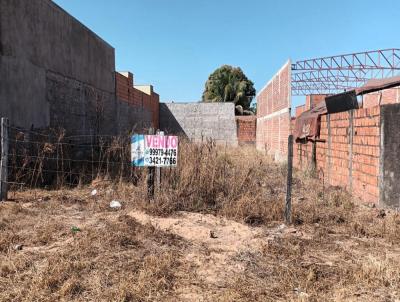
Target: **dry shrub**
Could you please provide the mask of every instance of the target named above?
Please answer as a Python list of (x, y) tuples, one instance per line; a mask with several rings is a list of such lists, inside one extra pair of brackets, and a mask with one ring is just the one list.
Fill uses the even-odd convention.
[(318, 223), (325, 225), (337, 224), (341, 224), (349, 220), (351, 214), (354, 207), (351, 197), (348, 193), (339, 188), (330, 188), (326, 190), (314, 182), (314, 180), (310, 179), (307, 185), (309, 186), (308, 199), (301, 202), (296, 203), (296, 205), (293, 209), (293, 222), (298, 225), (305, 223), (311, 224)]
[(283, 166), (273, 165), (269, 159), (259, 153), (253, 148), (233, 148), (217, 146), (211, 141), (204, 144), (192, 144), (184, 141), (180, 145), (178, 164), (177, 168), (163, 168), (162, 191), (157, 193), (155, 202), (149, 204), (143, 203), (144, 208), (153, 214), (162, 215), (168, 215), (176, 211), (186, 211), (203, 212), (224, 215), (233, 219), (264, 222), (277, 221), (282, 215), (282, 205), (281, 201), (284, 195), (285, 187), (285, 170)]

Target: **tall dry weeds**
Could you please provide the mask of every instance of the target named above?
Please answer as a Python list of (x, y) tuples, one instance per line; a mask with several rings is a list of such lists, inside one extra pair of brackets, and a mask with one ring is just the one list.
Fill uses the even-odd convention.
[(184, 141), (180, 146), (178, 164), (177, 168), (165, 168), (162, 172), (161, 190), (157, 192), (155, 201), (144, 205), (147, 210), (158, 215), (167, 215), (177, 211), (189, 211), (213, 213), (223, 215), (235, 219), (251, 221), (255, 223), (261, 223), (280, 219), (282, 212), (281, 199), (285, 190), (284, 186), (285, 170), (283, 166), (273, 165), (270, 160), (250, 147), (246, 148), (236, 148), (217, 146), (211, 141), (204, 144), (193, 144)]

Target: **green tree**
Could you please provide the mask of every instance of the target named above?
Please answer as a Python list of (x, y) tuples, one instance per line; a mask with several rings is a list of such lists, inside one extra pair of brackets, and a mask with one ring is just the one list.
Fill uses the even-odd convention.
[(205, 84), (205, 89), (203, 93), (202, 100), (204, 102), (232, 102), (236, 105), (241, 105), (246, 110), (250, 109), (250, 104), (256, 93), (253, 82), (249, 80), (240, 68), (227, 65), (223, 65), (212, 73)]

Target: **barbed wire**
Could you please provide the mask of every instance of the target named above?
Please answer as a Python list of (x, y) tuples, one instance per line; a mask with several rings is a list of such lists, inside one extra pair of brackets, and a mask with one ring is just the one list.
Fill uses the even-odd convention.
[[(131, 134), (135, 133), (135, 131), (131, 131), (120, 134), (114, 135), (116, 134), (96, 134), (98, 133), (80, 134), (66, 135), (66, 131), (65, 130), (60, 128), (58, 129), (44, 129), (41, 131), (40, 129), (36, 130), (29, 129), (25, 129), (8, 125), (9, 126), (5, 126), (9, 130), (14, 130), (15, 132), (22, 133), (28, 133), (46, 137), (50, 136), (67, 138), (84, 137), (91, 137), (89, 138), (100, 137), (104, 138), (107, 137), (117, 137), (119, 138), (128, 136), (128, 138)], [(75, 133), (80, 131), (78, 130), (74, 130)]]
[[(77, 162), (97, 163), (105, 163), (105, 161), (95, 160), (81, 159), (76, 159), (60, 157), (58, 158), (54, 157), (38, 156), (29, 155), (23, 154), (10, 154), (11, 157), (16, 157), (21, 158), (32, 159), (30, 158), (37, 159), (44, 159), (52, 161), (58, 161)], [(131, 160), (125, 159), (127, 160), (115, 161), (106, 161), (109, 164), (120, 164), (122, 163), (131, 164)]]
[[(77, 147), (86, 147), (90, 146), (95, 147), (107, 147), (106, 145), (102, 144), (92, 144), (88, 143), (80, 144), (74, 143), (68, 142), (70, 143), (62, 142), (49, 142), (34, 141), (30, 140), (28, 141), (24, 140), (12, 139), (7, 139), (8, 142), (18, 143), (29, 144), (33, 144), (42, 145), (46, 144), (55, 145), (65, 145)], [(126, 146), (113, 146), (113, 149), (121, 149), (126, 148)]]

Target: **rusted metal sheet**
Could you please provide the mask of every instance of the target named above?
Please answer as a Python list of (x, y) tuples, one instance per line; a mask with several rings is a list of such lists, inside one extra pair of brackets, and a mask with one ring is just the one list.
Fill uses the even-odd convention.
[(297, 142), (304, 140), (315, 140), (319, 136), (320, 122), (320, 116), (327, 113), (326, 106), (325, 102), (321, 102), (315, 106), (313, 109), (303, 112), (296, 120), (295, 126), (293, 132), (294, 137)]

